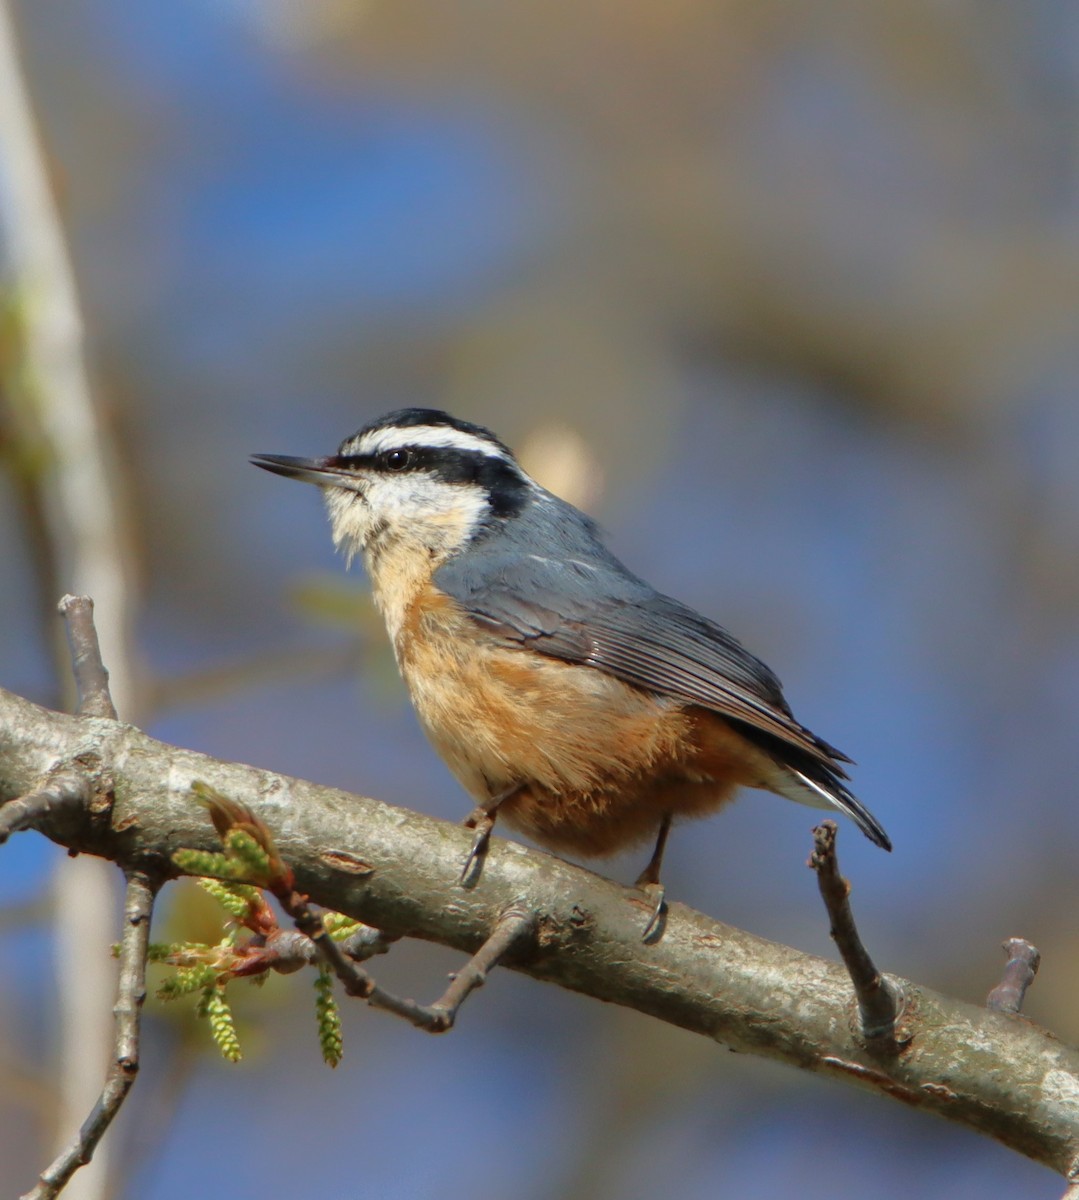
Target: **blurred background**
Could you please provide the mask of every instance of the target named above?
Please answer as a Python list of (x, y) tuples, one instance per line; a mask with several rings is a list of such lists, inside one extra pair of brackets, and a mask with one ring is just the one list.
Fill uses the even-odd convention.
[[(400, 405), (433, 405), (493, 427), (546, 483), (595, 512), (630, 567), (727, 626), (779, 672), (798, 717), (859, 760), (854, 785), (896, 843), (887, 857), (844, 824), (839, 847), (867, 944), (884, 968), (978, 1004), (1001, 975), (1003, 937), (1028, 937), (1044, 954), (1025, 1012), (1069, 1041), (1079, 1040), (1079, 815), (1075, 763), (1079, 676), (1079, 8), (1068, 2), (694, 0), (446, 5), (429, 0), (9, 0), (50, 198), (70, 250), (93, 409), (59, 406), (33, 338), (48, 304), (33, 271), (50, 222), (8, 125), (3, 148), (0, 423), (0, 683), (47, 705), (71, 703), (56, 598), (76, 586), (93, 591), (122, 714), (159, 738), (459, 820), (471, 805), (420, 735), (357, 571), (334, 559), (318, 496), (248, 467), (249, 452), (324, 455), (367, 420)], [(239, 1003), (244, 1063), (225, 1065), (187, 1004), (148, 1003), (143, 1074), (81, 1195), (164, 1200), (190, 1196), (342, 1195), (540, 1200), (695, 1198), (1059, 1196), (1058, 1178), (984, 1139), (841, 1085), (740, 1056), (657, 1023), (500, 971), (446, 1039), (432, 1039), (359, 1005), (345, 1010), (345, 1062), (333, 1072), (319, 1062), (308, 978), (278, 979)], [(105, 871), (104, 916), (89, 932), (70, 928), (102, 886), (43, 839), (27, 834), (3, 848), (0, 897), (0, 1189), (24, 1190), (89, 1104), (69, 1097), (76, 1064), (100, 1080), (98, 1036), (109, 1028), (118, 882)], [(664, 871), (670, 897), (811, 953), (834, 954), (806, 860), (815, 813), (751, 792), (718, 819), (675, 832)], [(386, 985), (433, 999), (456, 958), (436, 947), (401, 945), (375, 965)], [(169, 889), (156, 933), (191, 931), (214, 917), (192, 885)], [(629, 882), (641, 865), (626, 858), (599, 868)]]

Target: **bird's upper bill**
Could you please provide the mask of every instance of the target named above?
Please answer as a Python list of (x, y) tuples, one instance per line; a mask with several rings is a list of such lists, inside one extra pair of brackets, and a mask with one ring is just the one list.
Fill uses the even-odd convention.
[(333, 486), (355, 488), (357, 479), (354, 470), (349, 470), (347, 461), (338, 456), (318, 458), (258, 454), (250, 456), (250, 461), (255, 465), (282, 476), (322, 486)]

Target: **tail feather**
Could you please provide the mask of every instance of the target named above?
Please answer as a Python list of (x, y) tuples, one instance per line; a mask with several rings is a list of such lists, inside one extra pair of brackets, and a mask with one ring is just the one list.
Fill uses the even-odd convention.
[(786, 798), (814, 807), (837, 810), (852, 819), (867, 838), (887, 851), (892, 851), (891, 841), (881, 825), (869, 811), (839, 780), (832, 777), (826, 783), (813, 779), (804, 772), (788, 766), (784, 772), (789, 781), (788, 785), (778, 789)]
[(793, 801), (813, 807), (839, 811), (851, 819), (869, 840), (889, 852), (892, 848), (891, 841), (879, 822), (844, 784), (847, 775), (844, 765), (853, 761), (832, 745), (806, 730), (816, 747), (815, 753), (790, 743), (770, 733), (741, 722), (731, 722), (746, 739), (767, 753), (775, 767), (763, 786)]

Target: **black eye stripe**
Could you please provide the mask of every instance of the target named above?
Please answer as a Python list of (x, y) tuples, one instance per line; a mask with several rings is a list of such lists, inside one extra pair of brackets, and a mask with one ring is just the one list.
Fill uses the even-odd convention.
[(446, 482), (452, 483), (477, 481), (489, 470), (508, 470), (516, 474), (516, 468), (501, 457), (476, 450), (466, 450), (453, 447), (436, 447), (417, 445), (402, 445), (372, 453), (344, 455), (338, 460), (344, 465), (355, 468), (390, 472), (425, 471)]
[(492, 512), (497, 516), (508, 516), (520, 510), (528, 495), (528, 483), (514, 462), (495, 454), (457, 448), (416, 445), (400, 445), (374, 453), (339, 456), (339, 464), (347, 469), (374, 471), (385, 475), (413, 473), (426, 473), (444, 484), (480, 487), (487, 493)]

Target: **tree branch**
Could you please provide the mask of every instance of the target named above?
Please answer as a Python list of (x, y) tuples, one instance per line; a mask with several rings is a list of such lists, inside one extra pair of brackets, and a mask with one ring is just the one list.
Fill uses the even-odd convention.
[(295, 873), (297, 887), (314, 901), (397, 936), (421, 937), (473, 954), (486, 942), (503, 914), (514, 908), (538, 915), (535, 950), (510, 968), (651, 1015), (732, 1047), (852, 1082), (976, 1129), (1065, 1175), (1079, 1160), (1079, 1053), (1033, 1025), (897, 980), (907, 996), (901, 1052), (885, 1059), (873, 1054), (860, 1034), (846, 969), (716, 922), (675, 903), (671, 904), (664, 936), (655, 945), (642, 945), (634, 891), (535, 850), (494, 839), (477, 886), (465, 890), (454, 883), (472, 835), (465, 829), (372, 800), (168, 746), (117, 722), (55, 714), (0, 689), (0, 801), (25, 794), (55, 764), (96, 764), (95, 789), (115, 788), (108, 814), (49, 814), (43, 829), (62, 845), (102, 855), (126, 866), (176, 874), (170, 855), (182, 847), (217, 852), (220, 841), (204, 809), (190, 798), (191, 785), (200, 780), (249, 807), (268, 826), (278, 851)]
[(76, 1170), (90, 1161), (99, 1142), (117, 1114), (133, 1083), (139, 1067), (140, 1015), (146, 992), (145, 984), (150, 925), (156, 885), (140, 871), (128, 871), (124, 926), (120, 949), (120, 965), (117, 1001), (115, 1007), (115, 1045), (112, 1064), (102, 1092), (92, 1111), (69, 1146), (42, 1173), (38, 1183), (22, 1200), (52, 1200), (60, 1193)]

